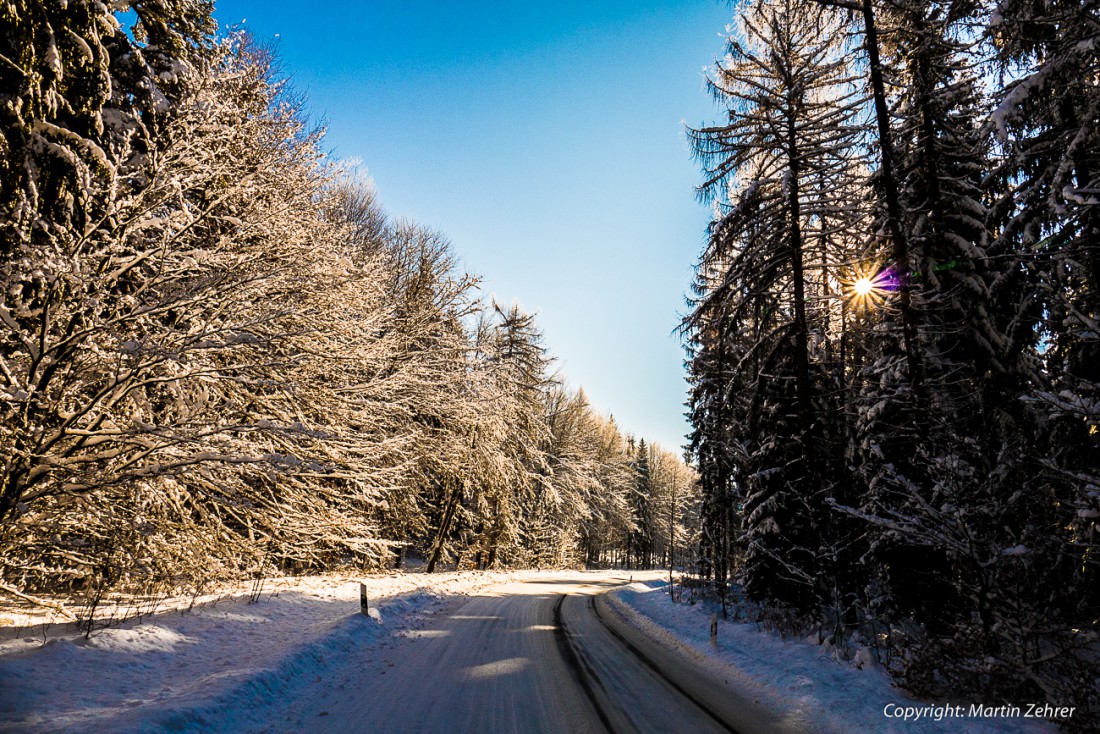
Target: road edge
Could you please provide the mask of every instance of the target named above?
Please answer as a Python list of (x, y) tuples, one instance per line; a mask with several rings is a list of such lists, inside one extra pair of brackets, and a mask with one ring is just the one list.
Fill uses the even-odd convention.
[(681, 687), (691, 691), (693, 696), (743, 734), (798, 734), (813, 730), (811, 723), (801, 716), (776, 710), (748, 697), (743, 693), (715, 678), (714, 666), (722, 664), (680, 644), (677, 639), (646, 616), (635, 610), (616, 596), (613, 590), (595, 596), (596, 609), (606, 626), (636, 648), (637, 652), (662, 671), (665, 676)]

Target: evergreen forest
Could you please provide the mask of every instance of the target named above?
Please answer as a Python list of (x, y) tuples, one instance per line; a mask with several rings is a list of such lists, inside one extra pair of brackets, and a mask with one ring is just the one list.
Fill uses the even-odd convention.
[(723, 117), (688, 133), (704, 176), (697, 192), (714, 210), (683, 329), (690, 346), (692, 448), (703, 492), (700, 572), (723, 596), (739, 590), (761, 603), (780, 629), (816, 624), (824, 637), (870, 639), (891, 671), (910, 689), (935, 697), (964, 691), (994, 700), (1073, 700), (1096, 721), (1100, 687), (1095, 657), (1100, 609), (1100, 434), (1100, 7), (1090, 0), (1061, 2), (894, 0), (772, 0), (738, 4), (727, 47), (710, 72), (708, 83)]

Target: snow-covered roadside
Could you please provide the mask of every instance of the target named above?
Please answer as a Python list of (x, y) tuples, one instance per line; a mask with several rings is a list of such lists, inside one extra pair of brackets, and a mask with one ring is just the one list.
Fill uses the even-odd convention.
[(359, 613), (359, 577), (325, 576), (282, 580), (269, 586), (256, 603), (248, 604), (248, 591), (186, 611), (174, 611), (100, 630), (85, 641), (70, 625), (37, 626), (20, 637), (0, 640), (0, 732), (239, 731), (265, 727), (278, 705), (308, 687), (327, 684), (325, 673), (386, 645), (388, 638), (404, 633), (452, 596), (465, 596), (510, 579), (537, 576), (534, 572), (466, 572), (458, 573), (365, 576), (373, 614), (369, 618)]
[[(1054, 734), (1058, 727), (1042, 719), (1018, 717), (972, 717), (969, 702), (951, 702), (963, 708), (947, 711), (944, 704), (919, 701), (893, 687), (883, 668), (869, 665), (860, 670), (852, 663), (835, 660), (829, 647), (784, 639), (751, 623), (719, 621), (717, 647), (709, 646), (710, 611), (704, 604), (671, 603), (665, 581), (644, 583), (636, 582), (608, 594), (613, 609), (659, 643), (679, 650), (705, 668), (707, 676), (725, 681), (734, 691), (778, 713), (784, 719), (800, 723), (807, 731), (844, 733), (865, 732), (895, 732), (909, 734), (949, 732), (1024, 734)], [(920, 718), (903, 719), (907, 706), (921, 712)]]

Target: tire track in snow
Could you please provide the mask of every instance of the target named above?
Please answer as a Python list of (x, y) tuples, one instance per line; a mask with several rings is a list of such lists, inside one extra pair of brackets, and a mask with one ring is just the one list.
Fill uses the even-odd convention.
[[(562, 593), (555, 604), (553, 612), (554, 624), (554, 631), (559, 651), (571, 674), (589, 699), (598, 714), (601, 723), (608, 732), (616, 732), (608, 714), (603, 705), (600, 697), (593, 688), (593, 683), (603, 688), (602, 684), (585, 659), (580, 656), (574, 646), (572, 636), (563, 624), (561, 609), (567, 594)], [(608, 695), (605, 689), (604, 696)]]
[[(608, 624), (595, 604), (596, 595), (583, 600), (575, 594), (562, 594), (555, 605), (554, 616), (562, 656), (577, 681), (591, 701), (605, 727), (616, 734), (662, 730), (674, 731), (680, 728), (674, 722), (694, 721), (697, 730), (738, 734), (738, 730), (729, 725), (723, 717), (687, 688), (668, 676), (650, 656)], [(570, 608), (581, 605), (580, 610), (563, 615), (562, 609), (568, 595)], [(566, 620), (572, 617), (572, 627)]]

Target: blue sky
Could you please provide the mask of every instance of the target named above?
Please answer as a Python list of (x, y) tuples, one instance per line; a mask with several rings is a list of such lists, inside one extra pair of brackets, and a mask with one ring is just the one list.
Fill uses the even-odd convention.
[(723, 50), (721, 34), (733, 11), (717, 0), (523, 3), (519, 2), (334, 1), (310, 3), (251, 0), (217, 0), (216, 15), (223, 28), (243, 23), (258, 39), (277, 38), (285, 73), (306, 97), (309, 111), (328, 125), (327, 146), (339, 157), (360, 159), (376, 183), (382, 204), (392, 216), (410, 218), (447, 234), (468, 269), (483, 276), (483, 289), (507, 305), (514, 300), (538, 316), (547, 344), (571, 384), (583, 387), (597, 410), (614, 415), (621, 428), (675, 450), (685, 442), (683, 352), (673, 330), (683, 314), (693, 266), (703, 244), (708, 211), (693, 198), (699, 176), (685, 139), (683, 124), (699, 125), (717, 116), (704, 87), (703, 71)]

